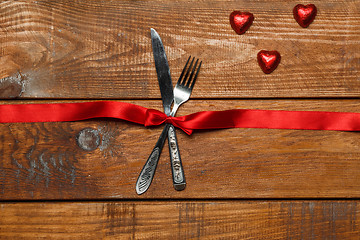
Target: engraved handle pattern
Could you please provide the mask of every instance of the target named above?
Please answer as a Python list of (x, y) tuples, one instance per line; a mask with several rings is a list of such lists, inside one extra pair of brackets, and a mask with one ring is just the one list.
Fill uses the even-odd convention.
[(160, 156), (158, 147), (155, 147), (149, 157), (138, 178), (136, 185), (136, 190), (138, 194), (142, 194), (143, 193), (148, 189), (152, 181), (158, 161)]
[(153, 179), (158, 162), (160, 157), (169, 127), (168, 123), (164, 128), (154, 148), (146, 162), (137, 180), (136, 185), (136, 191), (138, 195), (142, 194), (147, 191)]
[(184, 190), (186, 186), (186, 184), (185, 177), (183, 169), (179, 150), (174, 126), (170, 124), (169, 125), (168, 135), (169, 149), (171, 162), (171, 166), (173, 178), (173, 184), (175, 189), (179, 191)]

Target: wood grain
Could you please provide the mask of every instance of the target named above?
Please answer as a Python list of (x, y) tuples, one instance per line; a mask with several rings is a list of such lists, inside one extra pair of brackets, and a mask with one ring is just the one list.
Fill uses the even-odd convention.
[[(318, 8), (318, 14), (314, 22), (306, 29), (301, 28), (293, 19), (292, 9), (299, 2), (289, 1), (221, 1), (217, 0), (201, 1), (174, 1), (170, 0), (154, 1), (94, 1), (82, 0), (76, 1), (1, 1), (0, 10), (0, 98), (110, 98), (133, 99), (159, 98), (158, 84), (153, 61), (149, 31), (150, 27), (157, 29), (164, 42), (174, 80), (178, 78), (188, 56), (193, 55), (203, 60), (203, 65), (193, 97), (198, 98), (328, 97), (358, 97), (360, 93), (360, 17), (359, 0), (345, 1), (312, 1)], [(256, 63), (256, 54), (262, 49), (279, 51), (282, 56), (282, 61), (276, 71), (269, 75), (265, 75)], [(230, 28), (229, 15), (233, 10), (250, 11), (255, 15), (255, 21), (247, 33), (239, 36)]]
[[(163, 127), (146, 128), (142, 126), (121, 121), (106, 120), (54, 123), (32, 123), (0, 124), (0, 200), (39, 199), (107, 199), (152, 198), (170, 199), (175, 198), (355, 198), (360, 198), (360, 165), (359, 132), (259, 129), (232, 129), (195, 132), (191, 137), (178, 130), (178, 138), (188, 185), (184, 191), (178, 192), (173, 189), (167, 147), (165, 147), (152, 185), (146, 194), (138, 196), (135, 191), (135, 182)], [(359, 112), (359, 100), (191, 100), (179, 110), (179, 116), (202, 110), (221, 110), (238, 108), (289, 110), (350, 111)], [(137, 104), (161, 110), (161, 101), (130, 101)]]
[(45, 238), (58, 239), (213, 239), (357, 239), (360, 233), (360, 210), (358, 201), (236, 201), (162, 202), (131, 202), (49, 203), (28, 203), (0, 204), (0, 239), (41, 239)]

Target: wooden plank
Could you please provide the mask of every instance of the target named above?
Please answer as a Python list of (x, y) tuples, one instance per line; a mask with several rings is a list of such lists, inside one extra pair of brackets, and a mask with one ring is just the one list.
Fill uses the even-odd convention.
[(128, 202), (38, 203), (0, 203), (0, 239), (37, 239), (41, 238), (62, 239), (172, 239), (198, 239), (202, 238), (211, 239), (358, 239), (360, 232), (360, 214), (359, 201), (221, 201), (149, 202)]
[[(107, 120), (94, 120), (89, 121), (58, 123), (21, 123), (0, 125), (0, 199), (5, 200), (36, 199), (72, 199), (157, 198), (295, 198), (360, 198), (360, 163), (359, 132), (259, 129), (231, 129), (195, 132), (191, 137), (178, 130), (178, 138), (188, 185), (184, 191), (178, 192), (173, 189), (167, 147), (163, 151), (153, 183), (148, 192), (140, 197), (135, 193), (135, 183), (139, 173), (160, 134), (162, 127), (146, 128), (142, 126), (121, 121)], [(346, 111), (359, 112), (359, 100), (212, 100), (191, 100), (179, 110), (179, 116), (202, 110), (222, 110), (236, 108), (291, 110)], [(161, 101), (131, 101), (136, 104), (161, 110)]]
[[(204, 61), (197, 86), (192, 96), (199, 98), (298, 97), (357, 97), (360, 93), (360, 53), (359, 49), (360, 33), (360, 17), (359, 0), (351, 1), (324, 1), (316, 0), (312, 1), (318, 8), (318, 14), (313, 24), (307, 29), (301, 28), (295, 21), (292, 15), (292, 9), (298, 2), (281, 0), (273, 1), (221, 1), (217, 0), (201, 1), (174, 1), (170, 0), (154, 1), (91, 1), (87, 0), (71, 1), (11, 1), (0, 2), (0, 98), (123, 98), (129, 99), (160, 98), (151, 48), (149, 27), (156, 28), (163, 39), (174, 81), (179, 76), (188, 56), (193, 55)], [(233, 10), (250, 11), (255, 15), (255, 21), (247, 33), (239, 36), (230, 28), (229, 15)], [(283, 56), (280, 65), (271, 75), (265, 75), (258, 66), (256, 56), (261, 49), (276, 50)]]

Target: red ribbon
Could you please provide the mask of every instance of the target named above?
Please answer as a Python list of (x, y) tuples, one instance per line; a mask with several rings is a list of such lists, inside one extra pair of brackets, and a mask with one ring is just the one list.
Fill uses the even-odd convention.
[(193, 130), (208, 129), (241, 128), (258, 128), (281, 129), (333, 130), (340, 131), (360, 131), (360, 113), (334, 112), (308, 111), (290, 111), (268, 110), (253, 110), (241, 109), (221, 111), (205, 111), (179, 117), (169, 117), (159, 111), (124, 102), (102, 101), (97, 102), (69, 103), (41, 104), (20, 104), (0, 105), (0, 123), (28, 122), (47, 122), (70, 121), (76, 121), (97, 118), (113, 118), (120, 119), (148, 126), (154, 126), (166, 123), (171, 123), (176, 127), (180, 128), (188, 134), (192, 134)]

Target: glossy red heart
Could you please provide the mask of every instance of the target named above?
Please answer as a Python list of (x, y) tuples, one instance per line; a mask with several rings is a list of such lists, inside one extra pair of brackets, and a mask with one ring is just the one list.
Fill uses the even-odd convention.
[(305, 28), (309, 26), (313, 21), (314, 20), (317, 13), (317, 9), (315, 5), (313, 4), (309, 4), (305, 6), (301, 4), (299, 4), (295, 6), (293, 10), (293, 14), (295, 19), (301, 27)]
[(254, 19), (254, 17), (252, 13), (247, 12), (233, 11), (230, 15), (230, 22), (231, 26), (236, 33), (240, 35), (245, 33), (250, 27), (251, 26)]
[(279, 64), (281, 59), (281, 55), (276, 51), (270, 51), (262, 50), (257, 54), (257, 58), (259, 66), (260, 66), (264, 73), (268, 74), (272, 72), (276, 69)]

